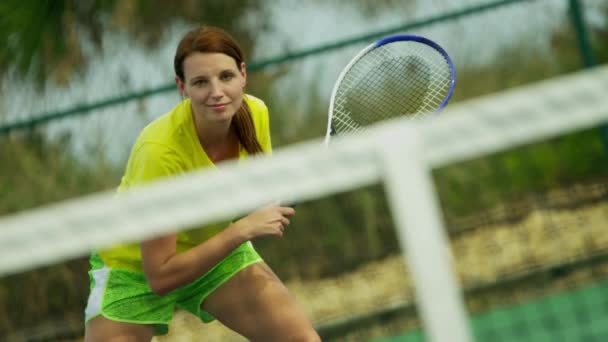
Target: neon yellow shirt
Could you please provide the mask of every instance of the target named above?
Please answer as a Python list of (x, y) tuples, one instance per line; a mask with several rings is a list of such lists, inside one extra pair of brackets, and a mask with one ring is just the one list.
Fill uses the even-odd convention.
[[(133, 147), (118, 192), (124, 191), (132, 187), (162, 178), (198, 169), (206, 168), (215, 166), (201, 146), (196, 132), (192, 115), (190, 100), (186, 99), (177, 105), (174, 109), (155, 120), (144, 128)], [(134, 270), (142, 270), (140, 248), (138, 243), (116, 245), (97, 252), (108, 267), (116, 267)], [(251, 111), (257, 138), (264, 152), (270, 154), (272, 150), (270, 136), (268, 110), (263, 101), (250, 95), (245, 95), (244, 98)], [(211, 225), (207, 225), (179, 232), (177, 236), (177, 253), (182, 252), (199, 244), (214, 235), (227, 226), (230, 222), (222, 222)], [(245, 158), (249, 154), (241, 146), (239, 159)]]

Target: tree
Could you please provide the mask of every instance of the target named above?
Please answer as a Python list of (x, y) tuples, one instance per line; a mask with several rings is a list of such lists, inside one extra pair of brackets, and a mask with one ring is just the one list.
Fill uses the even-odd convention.
[[(89, 44), (98, 50), (102, 48), (102, 36), (106, 30), (125, 30), (133, 39), (143, 42), (145, 46), (151, 48), (155, 46), (171, 23), (179, 21), (217, 25), (228, 29), (247, 49), (252, 43), (256, 29), (242, 24), (241, 20), (245, 15), (260, 14), (264, 11), (263, 0), (215, 0), (201, 1), (179, 0), (165, 1), (159, 0), (4, 0), (0, 2), (0, 42), (0, 80), (10, 71), (18, 78), (31, 77), (43, 87), (45, 79), (50, 79), (61, 84), (67, 82), (73, 73), (86, 68), (86, 57), (83, 51), (83, 45)], [(264, 25), (263, 15), (258, 15), (259, 20), (248, 22), (254, 25)]]

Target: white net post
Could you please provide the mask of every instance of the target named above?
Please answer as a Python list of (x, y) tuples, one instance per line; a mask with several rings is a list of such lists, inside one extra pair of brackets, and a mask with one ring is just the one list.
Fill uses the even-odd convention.
[(396, 225), (398, 238), (403, 250), (403, 254), (410, 269), (415, 287), (417, 302), (424, 327), (430, 341), (439, 342), (467, 342), (472, 341), (469, 324), (463, 298), (454, 270), (448, 241), (430, 174), (430, 168), (421, 155), (420, 141), (413, 127), (404, 127), (404, 130), (384, 140), (386, 144), (380, 149), (384, 170), (384, 180), (390, 209)]

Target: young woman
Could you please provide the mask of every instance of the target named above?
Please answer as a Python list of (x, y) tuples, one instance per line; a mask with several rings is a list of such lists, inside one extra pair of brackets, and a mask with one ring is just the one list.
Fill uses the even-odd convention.
[[(139, 244), (125, 244), (98, 251), (91, 256), (91, 292), (86, 310), (86, 341), (148, 341), (155, 335), (166, 333), (176, 306), (185, 309), (207, 322), (215, 319), (252, 341), (320, 341), (319, 337), (284, 285), (254, 250), (250, 240), (266, 236), (281, 237), (295, 212), (293, 208), (270, 204), (235, 222), (197, 228), (144, 241)], [(207, 26), (194, 29), (184, 36), (177, 47), (174, 63), (176, 84), (185, 99), (172, 110), (144, 128), (133, 148), (118, 191), (123, 191), (150, 181), (200, 168), (213, 167), (225, 160), (243, 158), (252, 155), (271, 152), (268, 112), (262, 101), (243, 92), (247, 77), (243, 54), (235, 41), (222, 29)]]

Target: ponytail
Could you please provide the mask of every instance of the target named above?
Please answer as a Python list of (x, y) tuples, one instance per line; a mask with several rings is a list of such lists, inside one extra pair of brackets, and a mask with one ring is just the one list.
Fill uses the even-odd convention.
[(236, 134), (240, 142), (247, 152), (251, 155), (262, 153), (263, 150), (257, 138), (255, 129), (250, 108), (245, 100), (243, 100), (241, 105), (232, 121)]

